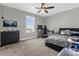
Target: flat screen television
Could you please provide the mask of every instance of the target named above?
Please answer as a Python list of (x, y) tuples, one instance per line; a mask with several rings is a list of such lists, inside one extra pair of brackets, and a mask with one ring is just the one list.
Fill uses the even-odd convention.
[(42, 29), (43, 27), (43, 25), (38, 25), (38, 28), (36, 29)]
[(17, 21), (9, 20), (4, 20), (3, 22), (3, 26), (6, 27), (17, 27)]

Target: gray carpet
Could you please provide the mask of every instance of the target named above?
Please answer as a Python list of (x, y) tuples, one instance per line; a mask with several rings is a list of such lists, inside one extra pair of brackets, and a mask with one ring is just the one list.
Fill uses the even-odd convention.
[(40, 39), (34, 39), (26, 41), (28, 40), (24, 41), (22, 41), (17, 43), (8, 45), (1, 47), (0, 48), (0, 56), (56, 56), (59, 52), (56, 51), (45, 46), (44, 39), (38, 38)]

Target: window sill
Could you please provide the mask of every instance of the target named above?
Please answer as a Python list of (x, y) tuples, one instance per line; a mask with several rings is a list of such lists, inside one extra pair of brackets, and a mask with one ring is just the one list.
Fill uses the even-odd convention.
[(37, 32), (28, 32), (30, 33), (26, 32), (26, 34), (32, 34)]

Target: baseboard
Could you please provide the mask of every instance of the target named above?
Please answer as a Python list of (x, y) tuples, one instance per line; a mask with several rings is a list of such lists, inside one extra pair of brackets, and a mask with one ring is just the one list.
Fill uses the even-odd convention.
[(34, 39), (38, 37), (36, 36), (31, 36), (33, 37), (29, 37), (20, 39), (20, 41), (27, 40)]

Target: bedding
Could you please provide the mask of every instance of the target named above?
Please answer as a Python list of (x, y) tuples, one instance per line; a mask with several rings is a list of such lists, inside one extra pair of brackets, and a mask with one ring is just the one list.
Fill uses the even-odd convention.
[(79, 28), (60, 28), (59, 30), (59, 34), (55, 34), (50, 36), (47, 38), (46, 38), (45, 42), (48, 43), (62, 47), (64, 47), (68, 45), (67, 43), (67, 39), (70, 37), (79, 37)]
[(47, 38), (46, 38), (45, 42), (49, 43), (63, 47), (67, 46), (67, 40), (68, 36), (57, 34), (53, 34), (55, 35), (52, 35)]
[(67, 48), (63, 48), (59, 54), (57, 55), (60, 56), (79, 56), (79, 50), (77, 51), (76, 52), (74, 48), (74, 50), (70, 48), (69, 49)]

